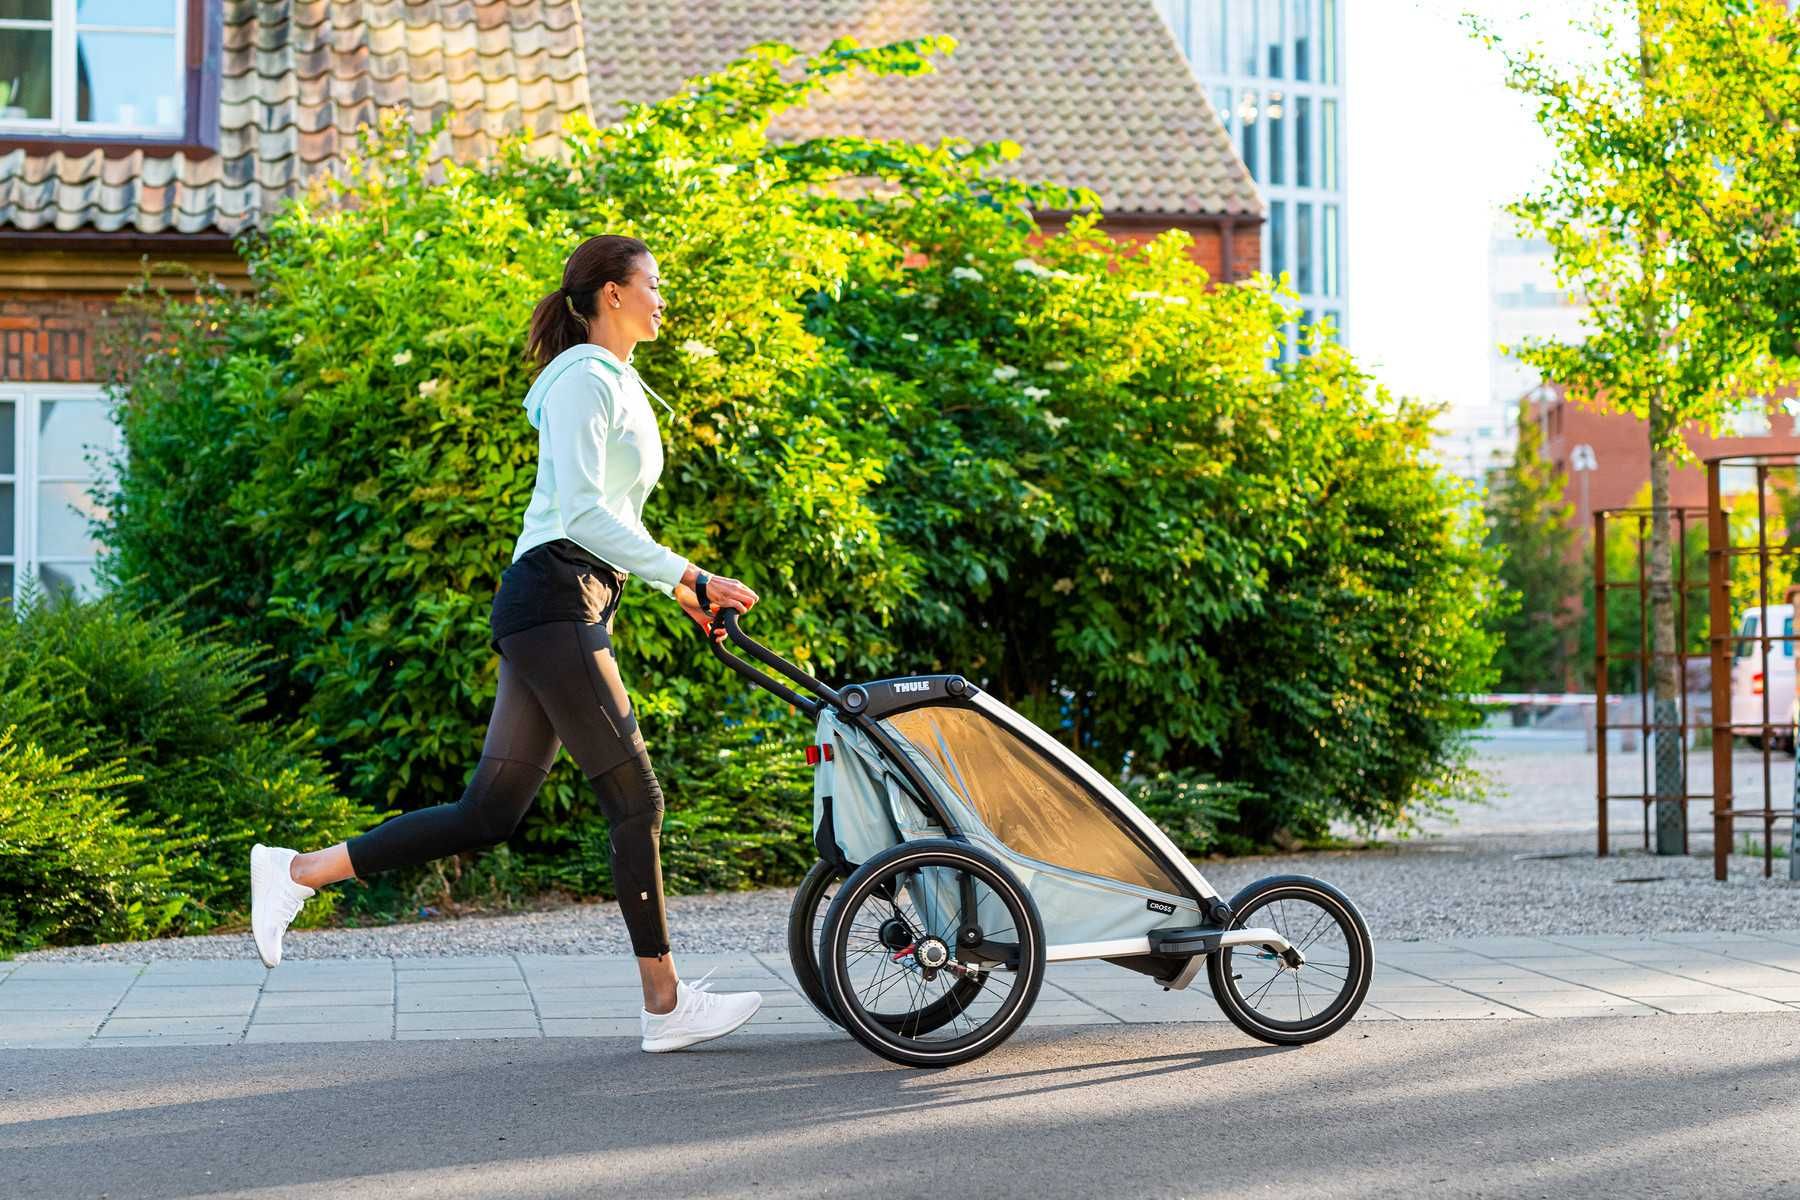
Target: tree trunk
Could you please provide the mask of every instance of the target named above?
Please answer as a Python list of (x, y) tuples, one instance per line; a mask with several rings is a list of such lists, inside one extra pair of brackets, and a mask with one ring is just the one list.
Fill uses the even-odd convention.
[(1678, 689), (1677, 655), (1682, 652), (1675, 626), (1669, 488), (1669, 454), (1662, 427), (1666, 421), (1659, 390), (1650, 401), (1652, 517), (1648, 583), (1652, 705), (1656, 854), (1683, 855), (1686, 849), (1686, 806), (1683, 780), (1684, 732), (1681, 725)]

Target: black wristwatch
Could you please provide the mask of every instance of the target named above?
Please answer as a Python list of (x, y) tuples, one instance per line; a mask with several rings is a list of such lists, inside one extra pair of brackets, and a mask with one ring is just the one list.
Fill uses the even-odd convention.
[(696, 574), (694, 589), (699, 607), (704, 611), (710, 611), (707, 595), (707, 584), (711, 577), (708, 573), (699, 570)]

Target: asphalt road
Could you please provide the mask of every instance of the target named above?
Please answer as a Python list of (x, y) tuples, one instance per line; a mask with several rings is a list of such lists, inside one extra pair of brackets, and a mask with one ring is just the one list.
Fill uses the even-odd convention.
[(1548, 1196), (1796, 1196), (1800, 1187), (1790, 1136), (1800, 1119), (1800, 1018), (1744, 1015), (1488, 1022), (1367, 1023), (1307, 1050), (1260, 1048), (1222, 1026), (1170, 1026), (1028, 1031), (975, 1065), (934, 1073), (891, 1068), (842, 1038), (740, 1038), (674, 1056), (643, 1056), (631, 1041), (578, 1039), (0, 1052), (0, 1195), (11, 1197), (331, 1196), (335, 1197), (854, 1196)]

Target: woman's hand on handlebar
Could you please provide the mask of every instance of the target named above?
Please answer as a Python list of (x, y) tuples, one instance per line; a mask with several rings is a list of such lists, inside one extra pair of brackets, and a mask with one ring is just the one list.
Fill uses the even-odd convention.
[(746, 614), (759, 600), (758, 594), (738, 580), (718, 575), (710, 575), (706, 584), (708, 607), (701, 606), (693, 584), (698, 577), (698, 570), (691, 566), (681, 582), (675, 586), (674, 595), (684, 610), (704, 632), (709, 632), (716, 641), (726, 636), (723, 626), (713, 628), (712, 619), (721, 609), (730, 608)]

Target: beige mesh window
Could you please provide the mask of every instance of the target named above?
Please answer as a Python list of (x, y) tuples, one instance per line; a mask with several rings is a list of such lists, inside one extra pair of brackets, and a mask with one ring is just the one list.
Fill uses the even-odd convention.
[(973, 709), (926, 706), (887, 718), (887, 723), (927, 757), (1003, 843), (1019, 853), (1046, 863), (1106, 877), (1177, 895), (1180, 890), (1108, 808), (1031, 747)]

